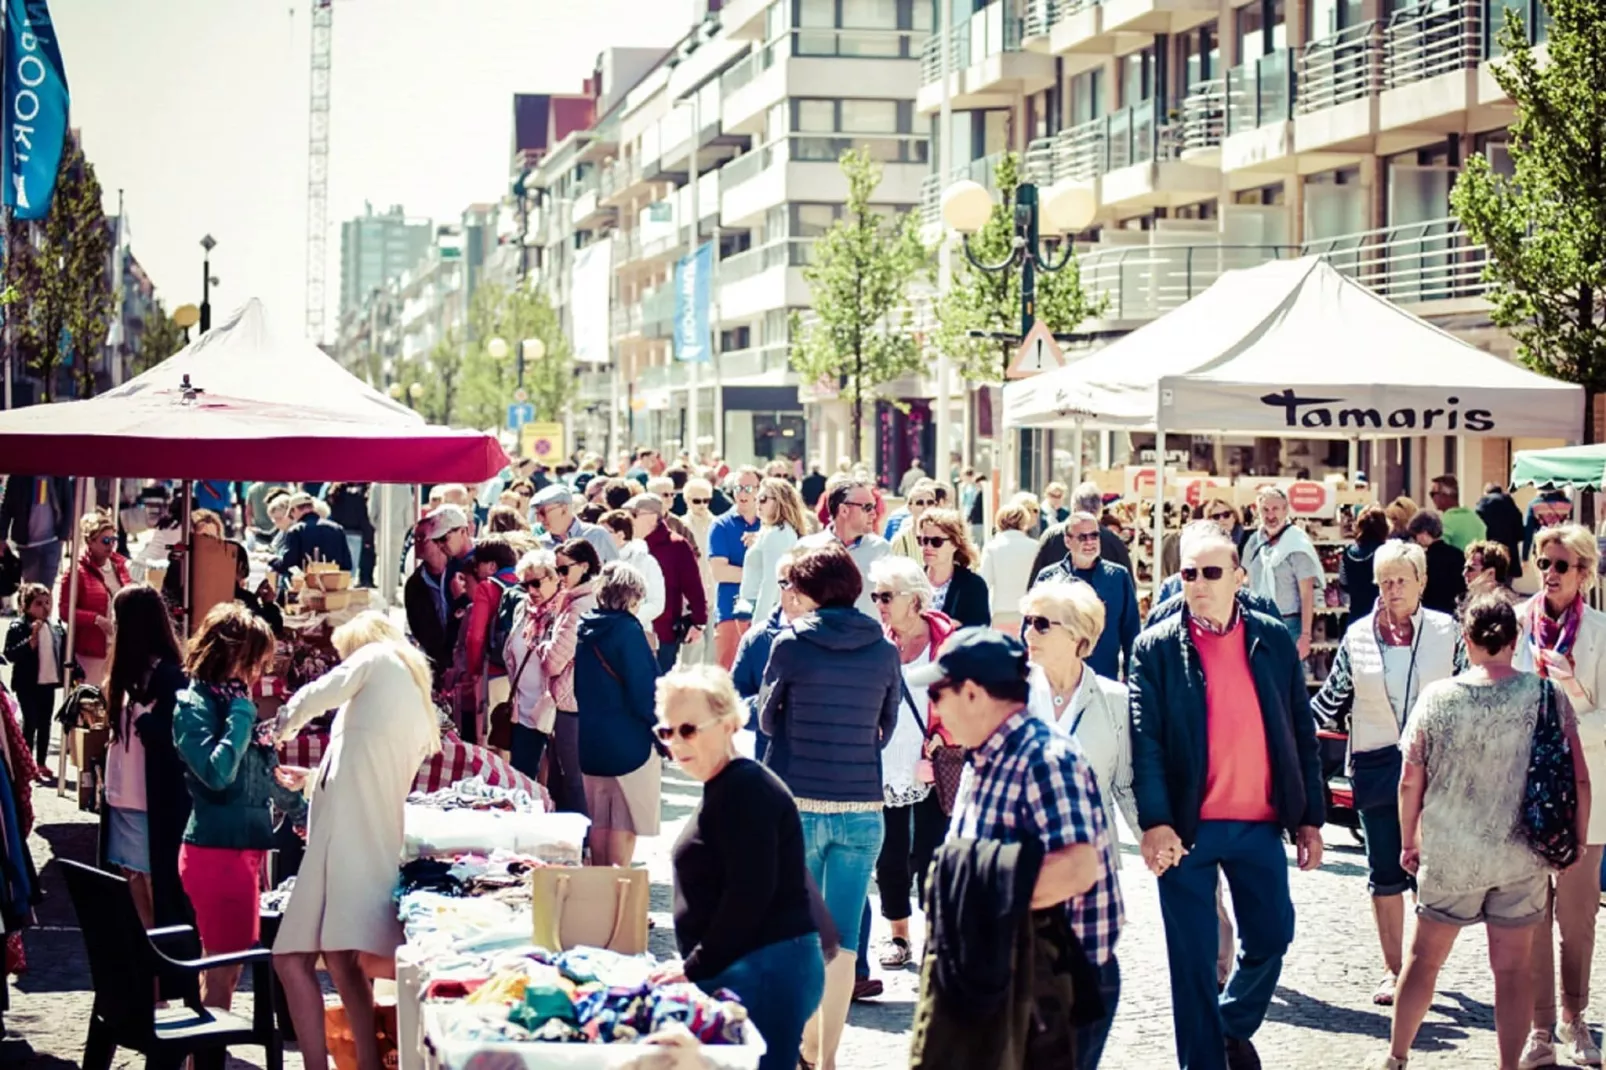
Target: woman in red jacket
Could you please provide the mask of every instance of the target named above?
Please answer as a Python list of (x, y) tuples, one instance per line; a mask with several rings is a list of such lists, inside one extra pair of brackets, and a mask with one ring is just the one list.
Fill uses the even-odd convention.
[(85, 546), (77, 562), (78, 587), (76, 608), (71, 607), (71, 576), (61, 583), (57, 615), (65, 621), (72, 609), (76, 630), (74, 645), (75, 655), (85, 674), (86, 682), (97, 687), (104, 687), (110, 641), (115, 630), (110, 607), (116, 593), (131, 582), (125, 559), (114, 551), (117, 541), (115, 522), (108, 514), (90, 512), (81, 519), (80, 526)]

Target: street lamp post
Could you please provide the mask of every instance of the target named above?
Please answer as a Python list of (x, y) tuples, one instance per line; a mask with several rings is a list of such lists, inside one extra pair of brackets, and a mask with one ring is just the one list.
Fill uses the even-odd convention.
[(211, 322), (210, 289), (213, 280), (211, 274), (209, 261), (210, 253), (217, 243), (210, 234), (206, 234), (200, 242), (204, 251), (203, 260), (203, 292), (200, 312), (199, 329), (203, 335), (209, 330)]
[(1001, 384), (993, 399), (994, 436), (992, 496), (995, 515), (1000, 499), (1004, 475), (1009, 471), (1002, 456), (1014, 440), (1003, 426), (1002, 382), (1007, 380), (1011, 343), (1022, 343), (1036, 323), (1036, 281), (1038, 273), (1052, 273), (1065, 269), (1073, 255), (1071, 236), (1087, 228), (1096, 216), (1097, 202), (1090, 187), (1068, 179), (1040, 192), (1036, 184), (1027, 180), (1016, 187), (1011, 205), (1012, 233), (1010, 251), (996, 264), (982, 261), (971, 247), (969, 238), (988, 224), (994, 206), (991, 194), (978, 182), (967, 180), (952, 184), (943, 194), (942, 213), (945, 224), (961, 234), (966, 259), (979, 270), (996, 275), (1015, 270), (1021, 271), (1021, 322), (1019, 335), (990, 335), (1003, 343), (1000, 370)]

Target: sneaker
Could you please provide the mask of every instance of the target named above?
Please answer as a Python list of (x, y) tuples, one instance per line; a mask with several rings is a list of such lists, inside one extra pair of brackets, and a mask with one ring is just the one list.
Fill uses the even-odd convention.
[(853, 1001), (861, 1001), (875, 998), (883, 994), (884, 986), (881, 980), (872, 978), (861, 980), (855, 980), (852, 997)]
[(907, 939), (898, 937), (891, 937), (883, 947), (879, 961), (882, 967), (888, 969), (901, 969), (908, 965), (912, 957), (910, 943)]
[(1228, 1070), (1261, 1070), (1261, 1062), (1257, 1052), (1251, 1041), (1247, 1039), (1229, 1037), (1225, 1038), (1225, 1051)]
[(1568, 1062), (1582, 1066), (1598, 1067), (1602, 1065), (1602, 1053), (1585, 1022), (1558, 1022), (1556, 1033), (1556, 1041), (1563, 1046), (1563, 1052)]
[(1551, 1067), (1556, 1065), (1555, 1052), (1550, 1032), (1544, 1029), (1535, 1029), (1530, 1032), (1530, 1036), (1519, 1061), (1519, 1070), (1535, 1070), (1542, 1067)]

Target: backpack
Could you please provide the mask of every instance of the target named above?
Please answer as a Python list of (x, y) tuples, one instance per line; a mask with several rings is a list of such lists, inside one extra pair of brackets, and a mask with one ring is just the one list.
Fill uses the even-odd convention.
[(492, 576), (490, 581), (496, 584), (501, 590), (497, 611), (491, 625), (487, 646), (487, 659), (493, 666), (506, 672), (504, 649), (512, 630), (522, 594), (521, 588), (515, 585), (509, 585), (496, 576)]

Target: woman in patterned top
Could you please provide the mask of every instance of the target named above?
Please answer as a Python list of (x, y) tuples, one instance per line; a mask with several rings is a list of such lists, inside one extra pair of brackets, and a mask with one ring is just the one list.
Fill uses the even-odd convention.
[(1590, 786), (1571, 706), (1564, 692), (1546, 679), (1514, 669), (1511, 661), (1521, 633), (1510, 601), (1495, 594), (1474, 598), (1462, 612), (1461, 623), (1472, 670), (1427, 686), (1413, 708), (1401, 739), (1406, 761), (1400, 789), (1401, 867), (1416, 875), (1418, 884), (1417, 927), (1397, 986), (1390, 1054), (1379, 1064), (1380, 1070), (1403, 1070), (1411, 1044), (1432, 1001), (1437, 977), (1460, 929), (1483, 921), (1486, 926), (1495, 985), (1495, 1017), (1501, 1070), (1516, 1070), (1532, 1013), (1530, 956), (1537, 922), (1544, 917), (1551, 889), (1547, 862), (1524, 841), (1521, 828), (1529, 759), (1538, 716), (1552, 702), (1571, 745), (1577, 783), (1579, 843), (1586, 842)]

